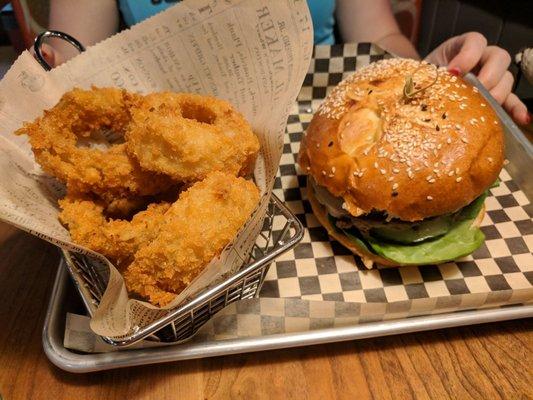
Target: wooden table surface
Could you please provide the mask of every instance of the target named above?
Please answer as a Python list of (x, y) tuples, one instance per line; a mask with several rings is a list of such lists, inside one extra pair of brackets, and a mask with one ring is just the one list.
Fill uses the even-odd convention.
[(67, 373), (53, 366), (44, 355), (41, 344), (41, 332), (48, 300), (59, 257), (56, 248), (32, 236), (0, 223), (0, 396), (3, 400), (20, 399), (194, 399), (262, 398), (284, 399), (331, 398), (362, 399), (416, 398), (505, 399), (533, 398), (533, 320), (521, 320), (358, 341), (155, 365), (81, 375)]

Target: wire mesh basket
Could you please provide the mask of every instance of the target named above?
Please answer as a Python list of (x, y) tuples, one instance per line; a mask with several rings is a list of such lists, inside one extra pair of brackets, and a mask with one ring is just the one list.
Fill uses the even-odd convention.
[[(127, 346), (143, 339), (165, 342), (181, 342), (189, 339), (215, 314), (228, 305), (238, 300), (251, 298), (258, 295), (271, 261), (278, 256), (293, 247), (302, 239), (304, 231), (303, 226), (295, 216), (276, 196), (272, 194), (268, 207), (262, 230), (252, 250), (248, 260), (245, 260), (237, 272), (173, 309), (161, 311), (161, 316), (153, 322), (141, 327), (137, 327), (119, 339), (107, 337), (101, 337), (104, 341), (116, 346)], [(108, 279), (108, 270), (97, 259), (62, 249), (67, 268), (84, 303), (90, 316), (94, 314), (105, 290)], [(75, 47), (80, 52), (86, 51), (84, 46), (72, 36), (60, 31), (45, 31), (37, 36), (34, 46), (36, 59), (46, 71), (52, 68), (44, 58), (42, 51), (44, 40), (50, 37), (63, 40)]]
[[(162, 311), (161, 317), (146, 326), (136, 327), (126, 335), (119, 339), (107, 337), (101, 337), (104, 341), (115, 346), (125, 346), (130, 345), (142, 339), (164, 342), (181, 342), (189, 339), (214, 315), (228, 305), (239, 300), (256, 297), (259, 293), (269, 266), (273, 259), (295, 246), (303, 237), (303, 226), (295, 216), (276, 196), (272, 194), (267, 210), (262, 230), (255, 243), (249, 258), (237, 272), (173, 309)], [(107, 278), (98, 262), (90, 257), (76, 253), (62, 250), (70, 274), (89, 314), (93, 315), (105, 290)]]

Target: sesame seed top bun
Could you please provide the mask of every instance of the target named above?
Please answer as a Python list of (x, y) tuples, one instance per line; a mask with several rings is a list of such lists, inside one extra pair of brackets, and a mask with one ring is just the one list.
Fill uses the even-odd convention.
[[(473, 201), (496, 180), (504, 160), (503, 129), (495, 113), (475, 87), (465, 81), (427, 63), (408, 59), (395, 58), (372, 63), (341, 82), (326, 98), (314, 116), (302, 141), (298, 162), (302, 168), (333, 195), (344, 199), (343, 208), (355, 217), (376, 210), (386, 212), (392, 217), (407, 221), (415, 221), (456, 211)], [(407, 75), (412, 75), (413, 86), (409, 97), (403, 93)]]

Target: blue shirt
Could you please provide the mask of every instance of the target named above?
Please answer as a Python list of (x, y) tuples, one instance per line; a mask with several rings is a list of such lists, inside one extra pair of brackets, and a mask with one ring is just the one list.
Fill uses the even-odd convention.
[[(333, 35), (334, 20), (335, 0), (307, 0), (308, 5), (311, 13), (314, 29), (314, 44), (334, 44), (334, 33)], [(181, 0), (119, 0), (119, 6), (126, 24), (131, 26), (159, 12), (164, 10), (180, 1)]]

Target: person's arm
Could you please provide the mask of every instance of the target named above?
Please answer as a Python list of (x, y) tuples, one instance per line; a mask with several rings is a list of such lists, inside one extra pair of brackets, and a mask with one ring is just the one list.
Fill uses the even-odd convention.
[[(94, 44), (114, 34), (118, 31), (119, 15), (117, 4), (115, 0), (100, 0), (96, 1), (92, 0), (50, 0), (49, 29), (62, 31), (71, 35), (81, 42), (86, 47)], [(58, 65), (77, 54), (77, 50), (70, 45), (61, 40), (54, 39), (50, 39), (49, 43), (52, 48), (44, 49), (47, 56), (48, 61), (54, 65)]]
[(375, 43), (389, 52), (402, 57), (418, 59), (420, 58), (412, 43), (401, 33), (392, 11), (389, 0), (337, 0), (336, 14), (336, 18), (340, 34), (343, 42), (370, 42)]

